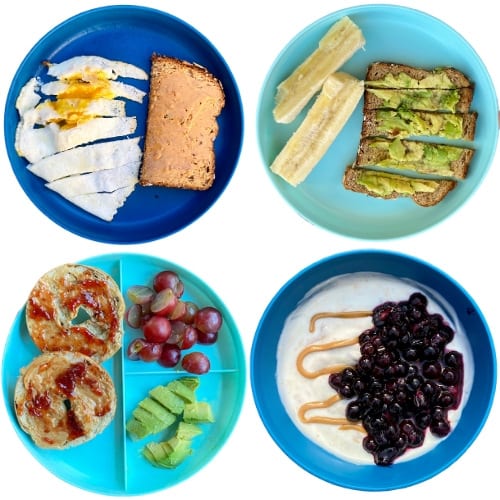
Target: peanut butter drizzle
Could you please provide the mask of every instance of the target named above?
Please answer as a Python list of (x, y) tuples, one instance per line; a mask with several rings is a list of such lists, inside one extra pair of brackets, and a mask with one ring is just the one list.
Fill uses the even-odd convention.
[[(298, 411), (298, 417), (304, 423), (318, 423), (334, 425), (339, 425), (341, 430), (354, 430), (365, 433), (363, 426), (359, 424), (355, 424), (344, 418), (339, 418), (316, 415), (308, 418), (305, 414), (312, 409), (325, 408), (329, 407), (338, 402), (341, 398), (340, 394), (335, 394), (324, 401), (309, 402), (302, 405)], [(344, 347), (354, 345), (358, 343), (358, 336), (349, 339), (339, 340), (323, 344), (315, 344), (305, 347), (299, 354), (297, 358), (296, 365), (300, 374), (307, 378), (315, 378), (325, 374), (341, 371), (349, 366), (344, 364), (331, 366), (315, 371), (309, 371), (305, 369), (303, 364), (305, 357), (314, 352)], [(347, 311), (338, 313), (325, 312), (321, 312), (312, 316), (309, 325), (309, 332), (314, 332), (317, 320), (328, 318), (356, 318), (372, 316), (372, 311)]]

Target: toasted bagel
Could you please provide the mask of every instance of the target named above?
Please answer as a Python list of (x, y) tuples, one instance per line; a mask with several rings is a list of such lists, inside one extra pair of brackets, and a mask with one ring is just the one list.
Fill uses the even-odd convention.
[(22, 368), (14, 390), (14, 400), (16, 416), (22, 429), (30, 435), (36, 445), (42, 448), (63, 449), (87, 442), (103, 431), (114, 418), (117, 398), (113, 382), (109, 374), (99, 363), (80, 353), (61, 351), (43, 353), (32, 360), (28, 366)]
[(49, 271), (40, 278), (30, 293), (26, 305), (26, 322), (30, 336), (41, 351), (46, 352), (63, 351), (80, 352), (99, 362), (109, 358), (117, 352), (122, 345), (125, 305), (123, 297), (118, 286), (111, 276), (99, 269), (81, 264), (64, 264)]

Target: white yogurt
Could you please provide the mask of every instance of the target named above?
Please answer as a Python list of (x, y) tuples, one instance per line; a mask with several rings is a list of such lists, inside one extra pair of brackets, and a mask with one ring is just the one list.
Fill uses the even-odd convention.
[[(355, 318), (326, 318), (317, 321), (314, 333), (309, 331), (310, 318), (318, 313), (363, 310), (370, 311), (382, 302), (407, 300), (414, 291), (423, 291), (429, 300), (427, 308), (429, 312), (441, 314), (455, 331), (454, 339), (447, 347), (462, 352), (464, 363), (464, 385), (461, 405), (458, 409), (449, 412), (448, 416), (453, 430), (468, 397), (473, 377), (473, 364), (470, 346), (456, 315), (450, 305), (434, 292), (414, 282), (384, 274), (363, 272), (337, 276), (318, 285), (310, 290), (287, 319), (279, 340), (277, 352), (277, 386), (284, 407), (297, 428), (308, 438), (326, 450), (345, 460), (359, 464), (374, 464), (372, 456), (363, 449), (362, 441), (365, 434), (355, 430), (342, 430), (336, 425), (316, 423), (303, 423), (298, 417), (298, 410), (304, 403), (326, 400), (335, 393), (328, 383), (328, 374), (312, 379), (302, 376), (297, 369), (296, 362), (301, 350), (312, 344), (321, 344), (356, 337), (365, 330), (373, 327), (371, 317)], [(354, 365), (360, 357), (359, 344), (356, 345), (312, 353), (304, 359), (304, 368), (309, 371), (315, 371), (325, 367), (340, 364)], [(443, 440), (427, 432), (423, 446), (406, 451), (398, 461), (414, 458), (427, 452)], [(345, 418), (345, 410), (348, 400), (342, 400), (330, 407), (308, 411), (307, 417), (318, 415), (336, 418)]]

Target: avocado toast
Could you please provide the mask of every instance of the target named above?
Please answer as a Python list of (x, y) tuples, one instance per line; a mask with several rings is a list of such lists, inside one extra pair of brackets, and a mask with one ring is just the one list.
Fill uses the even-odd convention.
[(466, 178), (474, 150), (471, 146), (475, 133), (477, 113), (471, 109), (473, 94), (473, 84), (461, 71), (451, 67), (435, 68), (429, 70), (396, 63), (376, 62), (369, 66), (366, 73), (361, 137), (355, 161), (344, 172), (343, 184), (346, 189), (384, 199), (408, 197), (421, 206), (432, 206), (440, 202), (457, 184)]

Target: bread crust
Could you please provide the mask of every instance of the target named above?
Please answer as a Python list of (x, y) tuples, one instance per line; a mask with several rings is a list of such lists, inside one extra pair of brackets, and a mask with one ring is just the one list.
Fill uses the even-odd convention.
[[(418, 192), (411, 195), (393, 191), (384, 195), (368, 190), (362, 185), (358, 183), (359, 176), (363, 169), (356, 167), (348, 166), (345, 171), (343, 177), (343, 184), (345, 188), (351, 191), (367, 195), (375, 198), (379, 198), (388, 200), (403, 197), (409, 197), (417, 204), (423, 207), (430, 207), (435, 205), (441, 201), (456, 185), (456, 181), (445, 179), (432, 179), (440, 185), (437, 190), (431, 193), (425, 192)], [(384, 172), (385, 176), (404, 177), (398, 174)]]
[(143, 162), (139, 176), (139, 183), (144, 186), (158, 186), (196, 190), (207, 190), (214, 184), (216, 171), (216, 163), (214, 145), (219, 130), (217, 120), (225, 104), (225, 95), (221, 82), (204, 67), (172, 57), (155, 54), (151, 57), (150, 90)]
[(80, 352), (99, 362), (103, 361), (111, 357), (121, 348), (123, 335), (123, 321), (125, 310), (125, 303), (119, 287), (112, 277), (100, 269), (82, 264), (66, 263), (50, 270), (39, 279), (28, 296), (25, 315), (28, 331), (32, 339), (39, 349), (44, 352), (65, 351)]
[(113, 382), (109, 374), (99, 363), (80, 353), (60, 351), (43, 353), (32, 360), (30, 364), (21, 369), (14, 391), (14, 403), (16, 416), (22, 429), (30, 435), (36, 446), (43, 448), (64, 449), (82, 444), (101, 434), (114, 418), (116, 410), (117, 398)]
[(447, 88), (456, 88), (471, 87), (473, 84), (462, 72), (452, 67), (444, 67), (428, 70), (424, 68), (415, 67), (400, 63), (381, 61), (377, 61), (370, 64), (367, 70), (365, 78), (368, 87), (371, 81), (375, 81), (383, 79), (388, 74), (397, 75), (401, 73), (405, 73), (411, 77), (420, 81), (429, 76), (436, 73), (441, 72), (446, 74), (453, 85)]

